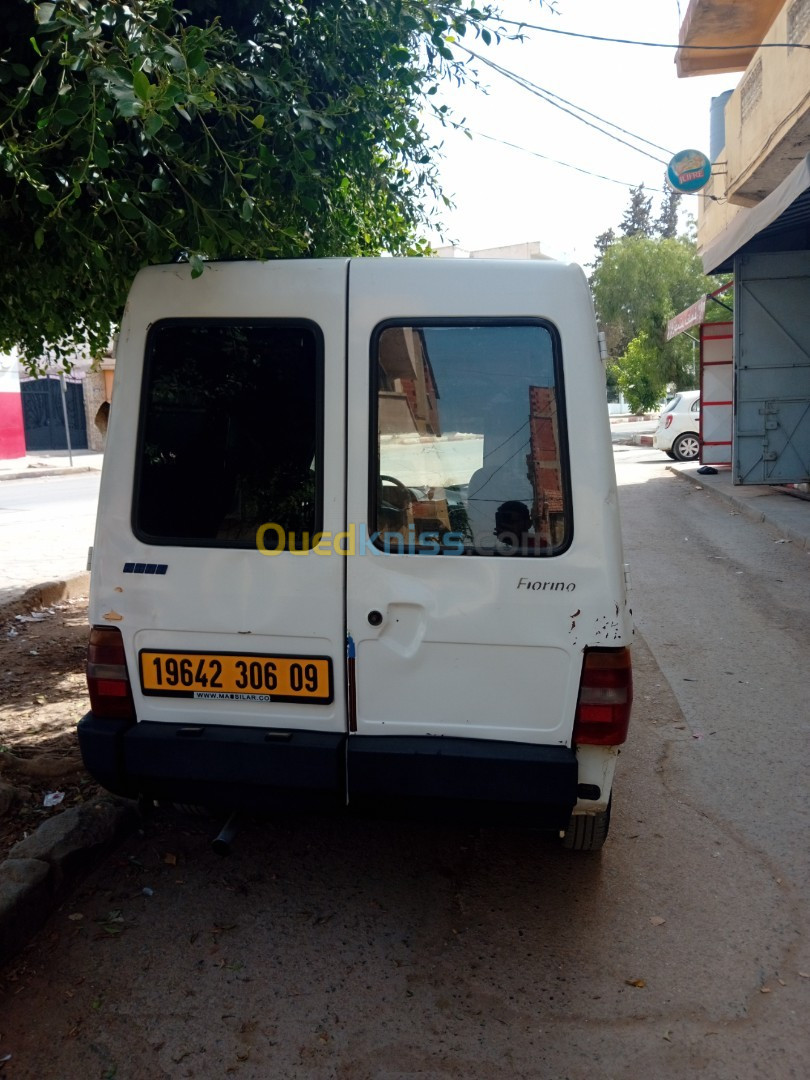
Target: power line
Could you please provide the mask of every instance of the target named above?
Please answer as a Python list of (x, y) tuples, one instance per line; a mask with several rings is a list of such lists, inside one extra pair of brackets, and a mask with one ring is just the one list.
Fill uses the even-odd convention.
[(797, 48), (810, 49), (810, 44), (794, 43), (744, 43), (729, 45), (697, 45), (675, 44), (609, 37), (568, 31), (511, 19), (500, 18), (498, 21), (506, 24), (553, 34), (601, 42), (655, 48), (695, 51), (727, 51), (756, 50), (762, 48)]
[[(472, 493), (468, 493), (468, 500), (472, 501), (490, 482), (499, 471), (500, 471), (524, 450), (530, 447), (530, 440), (524, 443), (506, 459), (486, 477), (481, 485)], [(495, 501), (494, 499), (481, 501)], [(491, 456), (487, 453), (485, 457)]]
[[(658, 145), (582, 108), (552, 93), (468, 48), (457, 43), (458, 47), (511, 81), (544, 100), (549, 104), (589, 127), (649, 158), (666, 166), (668, 162), (592, 123), (570, 109), (575, 109), (637, 140), (671, 155), (672, 151)], [(567, 108), (558, 102), (564, 102), (572, 108)]]
[[(481, 138), (501, 144), (573, 170), (588, 176), (599, 179), (632, 189), (639, 185), (612, 178), (583, 168), (528, 148), (482, 132), (469, 129), (471, 133)], [(666, 193), (666, 189), (660, 188), (644, 188), (654, 193)]]
[[(555, 158), (524, 146), (473, 129), (465, 128), (470, 134), (491, 141), (570, 169), (590, 177), (595, 178), (632, 189), (638, 187), (639, 185), (609, 177)], [(678, 192), (678, 194), (701, 198), (724, 204), (727, 200), (721, 197), (707, 194), (701, 191), (695, 192)], [(649, 187), (644, 184), (645, 191), (658, 194), (668, 194), (669, 188), (663, 188)]]
[(510, 435), (500, 444), (491, 450), (488, 456), (493, 455), (523, 430), (529, 424), (529, 420), (526, 420), (523, 424)]
[(636, 140), (670, 155), (672, 155), (672, 151), (630, 131), (600, 116), (589, 111), (583, 107), (577, 105), (552, 92), (538, 86), (532, 83), (528, 80), (524, 80), (528, 86), (532, 86), (541, 91), (546, 95), (571, 107), (578, 111), (627, 135)]

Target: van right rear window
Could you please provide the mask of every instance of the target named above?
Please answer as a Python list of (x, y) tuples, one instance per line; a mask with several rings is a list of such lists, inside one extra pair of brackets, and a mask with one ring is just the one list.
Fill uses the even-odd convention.
[(255, 547), (257, 528), (268, 520), (279, 524), (285, 536), (311, 537), (321, 529), (322, 338), (315, 324), (272, 321), (167, 320), (154, 325), (148, 337), (141, 411), (133, 522), (135, 534), (148, 542), (219, 547)]

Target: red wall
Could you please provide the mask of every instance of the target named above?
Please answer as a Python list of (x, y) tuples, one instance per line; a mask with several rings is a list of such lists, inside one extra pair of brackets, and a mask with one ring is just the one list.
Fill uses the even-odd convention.
[(26, 453), (21, 396), (19, 390), (15, 392), (0, 392), (0, 460), (6, 460), (24, 457)]

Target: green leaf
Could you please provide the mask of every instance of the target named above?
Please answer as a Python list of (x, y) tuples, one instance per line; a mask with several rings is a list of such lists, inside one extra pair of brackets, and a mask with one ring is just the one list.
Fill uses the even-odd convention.
[(40, 203), (47, 206), (53, 205), (56, 201), (54, 195), (46, 188), (36, 188), (36, 196)]
[(127, 220), (133, 221), (141, 219), (142, 215), (136, 206), (129, 200), (123, 200), (118, 205), (117, 209), (121, 217)]
[(185, 97), (185, 90), (178, 82), (172, 81), (164, 88), (156, 102), (156, 106), (166, 110)]
[(204, 270), (204, 261), (200, 254), (195, 253), (191, 255), (189, 261), (191, 269), (191, 276), (193, 280), (201, 276)]
[(125, 117), (134, 117), (140, 115), (143, 108), (142, 103), (134, 98), (121, 97), (117, 104), (117, 111), (120, 116)]
[(265, 122), (265, 116), (262, 114), (258, 114), (252, 118), (251, 122), (253, 126), (260, 130), (264, 128)]
[(57, 4), (55, 3), (40, 3), (36, 8), (36, 16), (38, 24), (44, 24), (49, 22), (52, 20)]
[(248, 221), (252, 219), (254, 208), (254, 201), (247, 195), (243, 200), (241, 212), (241, 217), (244, 221)]
[(143, 71), (133, 71), (133, 88), (136, 95), (142, 102), (146, 102), (150, 99), (152, 92), (152, 86), (148, 78)]
[(79, 115), (72, 110), (67, 108), (60, 108), (54, 113), (53, 118), (57, 125), (62, 126), (70, 126), (75, 124), (80, 119)]
[(191, 50), (186, 57), (186, 63), (189, 69), (197, 69), (204, 59), (205, 54), (202, 48), (197, 47)]
[(186, 67), (186, 61), (185, 57), (180, 50), (171, 45), (166, 45), (165, 50), (170, 59), (170, 66), (173, 71), (183, 71)]
[(42, 228), (38, 228), (34, 234), (34, 244), (37, 250), (41, 249), (43, 245), (45, 237), (44, 232)]
[(144, 121), (144, 129), (147, 136), (152, 137), (164, 126), (164, 120), (157, 112), (151, 112)]

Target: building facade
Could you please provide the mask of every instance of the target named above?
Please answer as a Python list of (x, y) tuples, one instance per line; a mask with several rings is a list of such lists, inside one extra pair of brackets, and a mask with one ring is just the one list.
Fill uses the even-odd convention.
[(701, 194), (698, 224), (698, 245), (706, 273), (732, 272), (735, 280), (732, 464), (736, 484), (808, 483), (810, 476), (810, 297), (810, 0), (691, 0), (682, 23), (676, 63), (680, 77), (725, 73), (741, 75), (734, 91), (716, 101), (713, 126), (720, 134), (712, 139), (712, 178)]
[(25, 456), (26, 451), (20, 383), (16, 359), (6, 355), (0, 355), (0, 460), (16, 460)]

